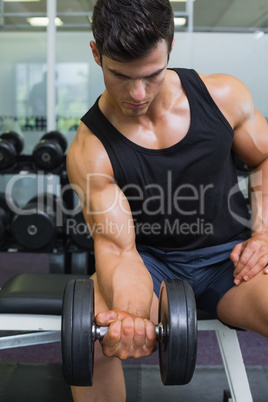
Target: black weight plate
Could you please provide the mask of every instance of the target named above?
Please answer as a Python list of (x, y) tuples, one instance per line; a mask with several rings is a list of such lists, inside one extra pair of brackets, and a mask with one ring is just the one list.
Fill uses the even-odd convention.
[(185, 297), (187, 307), (188, 337), (187, 342), (188, 340), (188, 356), (184, 384), (186, 384), (190, 382), (194, 373), (196, 365), (197, 351), (198, 334), (197, 329), (198, 331), (197, 322), (197, 313), (195, 296), (192, 288), (188, 282), (184, 281)]
[(10, 222), (15, 211), (17, 210), (18, 206), (16, 202), (14, 200), (12, 196), (6, 193), (0, 192), (0, 218), (2, 222), (5, 231), (9, 226)]
[(34, 196), (30, 199), (28, 203), (30, 203), (34, 202), (39, 204), (40, 206), (41, 204), (41, 209), (45, 209), (43, 208), (48, 205), (52, 206), (52, 209), (56, 210), (55, 209), (58, 198), (56, 194), (50, 193), (38, 193), (38, 194)]
[(36, 195), (28, 201), (27, 205), (30, 204), (35, 203), (38, 210), (39, 211), (43, 211), (51, 215), (58, 214), (60, 213), (63, 214), (63, 203), (62, 199), (55, 194), (51, 193), (39, 193)]
[(33, 158), (35, 165), (41, 169), (47, 170), (50, 169), (54, 169), (60, 165), (62, 163), (63, 159), (63, 152), (59, 144), (55, 142), (50, 142), (47, 140), (42, 140), (41, 142), (36, 145), (33, 151)]
[(162, 282), (160, 291), (159, 304), (159, 321), (163, 325), (166, 336), (163, 342), (158, 343), (161, 378), (164, 385), (183, 385), (189, 383), (194, 373), (196, 363), (197, 341), (197, 323), (195, 299), (191, 286), (186, 281), (167, 279)]
[(63, 153), (65, 153), (66, 150), (68, 145), (66, 138), (63, 134), (58, 131), (50, 131), (42, 137), (42, 140), (50, 140), (58, 142), (61, 148)]
[(12, 213), (12, 209), (14, 209), (18, 207), (17, 202), (16, 204), (12, 196), (3, 192), (0, 192), (0, 209), (2, 209), (4, 213), (8, 216)]
[(3, 139), (0, 138), (0, 169), (5, 169), (14, 164), (16, 160), (16, 153), (15, 146), (11, 143), (8, 142)]
[(76, 280), (72, 280), (67, 283), (64, 292), (63, 297), (62, 312), (61, 335), (62, 364), (63, 375), (65, 380), (67, 384), (72, 385), (74, 381), (73, 379), (72, 344), (73, 318), (74, 296), (75, 284)]
[[(25, 248), (35, 250), (43, 248), (51, 244), (57, 232), (56, 228), (56, 224), (54, 219), (44, 211), (37, 211), (36, 213), (32, 213), (27, 215), (16, 215), (13, 219), (11, 227), (12, 233), (17, 242)], [(32, 204), (32, 209), (36, 208), (36, 204)]]
[[(91, 386), (92, 384), (94, 357), (94, 341), (92, 333), (92, 326), (94, 315), (94, 284), (92, 280), (80, 280), (78, 279), (67, 285), (63, 303), (62, 332), (63, 373), (65, 379), (69, 385), (80, 386)], [(69, 305), (72, 300), (72, 306)], [(71, 301), (67, 300), (69, 297)]]
[(4, 239), (4, 235), (5, 231), (3, 223), (1, 217), (0, 218), (0, 246), (1, 244)]
[(74, 298), (73, 339), (73, 363), (74, 385), (79, 386), (91, 386), (92, 382), (94, 363), (94, 341), (92, 333), (92, 327), (94, 316), (94, 282), (91, 280), (77, 280)]
[(1, 135), (1, 138), (7, 140), (7, 141), (11, 141), (15, 148), (17, 154), (20, 154), (24, 146), (24, 142), (23, 137), (22, 137), (17, 133), (13, 131), (7, 131)]

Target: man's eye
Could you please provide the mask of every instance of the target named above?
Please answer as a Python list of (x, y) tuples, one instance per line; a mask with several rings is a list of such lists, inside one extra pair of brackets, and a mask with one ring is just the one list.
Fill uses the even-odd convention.
[(152, 75), (151, 74), (150, 78), (158, 78), (158, 77), (160, 74), (161, 73), (157, 73)]

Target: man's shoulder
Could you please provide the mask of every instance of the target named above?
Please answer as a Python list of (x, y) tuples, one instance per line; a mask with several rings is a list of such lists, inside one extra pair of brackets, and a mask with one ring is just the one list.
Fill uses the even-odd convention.
[(76, 134), (74, 139), (71, 144), (67, 152), (67, 166), (68, 170), (80, 170), (93, 173), (96, 172), (101, 172), (106, 173), (110, 175), (112, 174), (111, 166), (105, 149), (101, 142), (82, 121), (79, 126)]
[(216, 95), (216, 91), (220, 91), (224, 92), (219, 94), (222, 96), (225, 94), (227, 95), (231, 92), (241, 91), (245, 91), (249, 92), (246, 86), (241, 80), (234, 76), (229, 74), (223, 73), (216, 73), (207, 75), (202, 73), (197, 72), (199, 73), (198, 74), (201, 79), (207, 87), (208, 87), (209, 91), (214, 91)]
[(233, 128), (238, 124), (241, 117), (248, 113), (248, 111), (252, 109), (253, 105), (253, 101), (252, 96), (248, 88), (241, 80), (234, 76), (229, 74), (221, 73), (207, 75), (198, 73), (201, 79), (202, 79), (208, 90), (215, 102), (222, 111)]

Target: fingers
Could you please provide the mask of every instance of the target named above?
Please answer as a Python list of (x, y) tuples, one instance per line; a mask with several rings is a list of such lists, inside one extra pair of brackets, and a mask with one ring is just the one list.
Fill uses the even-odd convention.
[[(231, 259), (235, 267), (236, 268), (239, 261), (241, 255), (244, 248), (244, 243), (238, 243), (233, 249), (230, 255), (230, 259)], [(238, 270), (237, 268), (234, 272), (234, 274), (236, 270), (236, 274), (238, 274)]]
[(111, 324), (110, 325), (107, 333), (104, 337), (102, 343), (101, 341), (103, 352), (103, 354), (108, 357), (116, 356), (119, 357), (117, 353), (117, 349), (118, 350), (120, 346), (121, 334), (121, 323), (120, 321), (116, 321)]
[[(260, 240), (251, 238), (247, 241), (239, 244), (235, 246), (230, 256), (230, 257), (233, 262), (235, 267), (234, 274), (234, 283), (239, 286), (243, 281), (247, 281), (251, 279), (264, 269), (268, 263), (268, 244), (267, 244)], [(263, 272), (268, 273), (267, 267)]]
[(133, 358), (139, 358), (143, 356), (149, 356), (155, 348), (156, 338), (155, 326), (152, 322), (148, 320), (144, 320), (140, 318), (136, 318), (134, 322), (134, 326), (135, 330), (134, 329), (133, 344)]
[(103, 312), (96, 315), (95, 320), (97, 325), (102, 326), (108, 326), (113, 322), (118, 319), (118, 315), (116, 311), (112, 310), (104, 312)]
[(243, 281), (247, 281), (251, 279), (255, 276), (260, 272), (262, 271), (266, 264), (265, 261), (267, 261), (267, 258), (263, 257), (258, 260), (253, 256), (239, 273), (235, 277), (234, 284), (238, 285)]
[(116, 356), (122, 360), (124, 360), (130, 357), (135, 358), (139, 358), (143, 356), (149, 356), (154, 350), (156, 340), (155, 327), (151, 321), (138, 317), (132, 317), (128, 316), (120, 320), (116, 320), (109, 325), (109, 329), (102, 342), (103, 354), (108, 357)]

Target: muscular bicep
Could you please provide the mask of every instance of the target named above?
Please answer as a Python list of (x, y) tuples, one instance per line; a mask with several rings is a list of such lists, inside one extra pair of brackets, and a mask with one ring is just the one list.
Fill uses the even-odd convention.
[(250, 168), (254, 168), (260, 165), (268, 156), (268, 126), (265, 119), (255, 107), (253, 98), (249, 90), (245, 84), (235, 77), (225, 74), (215, 74), (208, 76), (201, 76), (215, 102), (220, 109), (234, 131), (233, 150)]
[(86, 202), (83, 209), (84, 216), (86, 221), (89, 226), (95, 245), (95, 252), (97, 256), (105, 249), (112, 248), (110, 251), (119, 252), (127, 251), (134, 246), (135, 242), (134, 226), (131, 211), (127, 200), (121, 189), (114, 182), (107, 180), (107, 182), (100, 185), (88, 184), (89, 193), (86, 199)]
[(268, 125), (265, 119), (262, 115), (257, 109), (253, 107), (252, 111), (242, 121), (234, 130), (235, 133), (233, 143), (233, 150), (250, 168), (254, 168), (258, 166), (268, 158)]
[(134, 245), (135, 239), (132, 216), (128, 201), (122, 191), (115, 182), (111, 165), (107, 154), (103, 146), (96, 137), (91, 134), (82, 126), (82, 133), (78, 132), (77, 137), (70, 147), (67, 154), (67, 168), (69, 180), (80, 200), (85, 220), (94, 240), (95, 254), (105, 247), (122, 250), (126, 250)]

